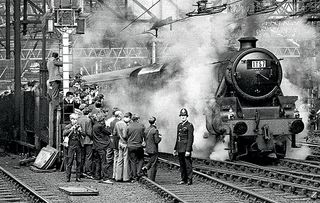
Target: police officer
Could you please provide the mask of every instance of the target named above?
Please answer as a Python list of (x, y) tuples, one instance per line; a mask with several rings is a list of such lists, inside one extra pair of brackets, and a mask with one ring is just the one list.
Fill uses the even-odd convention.
[(180, 166), (181, 177), (181, 181), (177, 184), (186, 184), (191, 185), (192, 183), (192, 178), (193, 174), (192, 169), (192, 162), (191, 157), (192, 147), (194, 139), (194, 134), (193, 136), (194, 128), (192, 123), (191, 123), (187, 120), (188, 116), (188, 111), (184, 108), (182, 108), (179, 115), (181, 119), (181, 123), (178, 124), (177, 131), (177, 138), (176, 143), (174, 149), (174, 155), (178, 155)]

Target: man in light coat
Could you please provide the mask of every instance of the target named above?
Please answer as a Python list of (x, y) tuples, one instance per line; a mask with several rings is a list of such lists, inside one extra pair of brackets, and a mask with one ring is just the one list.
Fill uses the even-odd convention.
[(60, 71), (60, 67), (64, 66), (62, 61), (59, 61), (59, 57), (58, 53), (54, 52), (52, 54), (52, 57), (49, 58), (47, 62), (47, 66), (49, 77), (48, 81), (51, 88), (51, 93), (50, 95), (52, 100), (54, 101), (58, 101), (59, 99), (59, 94), (61, 88), (62, 90), (62, 80), (63, 80), (62, 76), (62, 72)]
[(117, 168), (116, 166), (115, 179), (117, 181), (122, 181), (126, 182), (130, 180), (129, 167), (128, 151), (127, 142), (127, 126), (131, 119), (130, 115), (127, 112), (122, 120), (122, 114), (119, 110), (114, 114), (116, 115), (116, 119), (119, 120), (115, 125), (113, 133), (113, 136), (119, 137), (118, 153)]

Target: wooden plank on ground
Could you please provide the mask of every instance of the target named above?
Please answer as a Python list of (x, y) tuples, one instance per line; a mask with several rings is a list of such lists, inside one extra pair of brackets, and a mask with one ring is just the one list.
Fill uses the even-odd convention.
[(66, 187), (59, 187), (59, 191), (60, 190), (68, 194), (68, 195), (75, 196), (94, 196), (99, 195), (99, 191), (95, 189), (83, 186), (70, 186)]

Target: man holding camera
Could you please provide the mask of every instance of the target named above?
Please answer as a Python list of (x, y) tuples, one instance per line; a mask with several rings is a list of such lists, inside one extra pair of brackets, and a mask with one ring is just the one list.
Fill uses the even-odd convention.
[(70, 115), (70, 119), (71, 123), (65, 126), (64, 130), (63, 131), (63, 135), (64, 139), (68, 138), (68, 159), (66, 173), (67, 178), (67, 182), (70, 182), (71, 174), (71, 170), (74, 159), (74, 154), (76, 154), (76, 181), (80, 183), (80, 177), (81, 157), (81, 144), (80, 140), (82, 139), (82, 131), (80, 126), (77, 122), (78, 118), (78, 114), (73, 113)]

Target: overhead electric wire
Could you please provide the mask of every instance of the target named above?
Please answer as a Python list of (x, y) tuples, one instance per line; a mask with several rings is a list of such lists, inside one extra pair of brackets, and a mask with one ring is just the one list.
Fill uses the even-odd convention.
[[(178, 22), (183, 21), (189, 18), (194, 17), (196, 16), (188, 16), (183, 18), (177, 19), (172, 21), (167, 23), (167, 24), (162, 25), (156, 28), (162, 27), (166, 25), (168, 25)], [(244, 0), (237, 0), (233, 2), (231, 2), (225, 5), (226, 6), (237, 3), (242, 1)], [(148, 30), (143, 33), (153, 30), (151, 29), (153, 29), (155, 28), (152, 28)]]
[(132, 24), (142, 16), (146, 13), (157, 4), (162, 0), (158, 0), (158, 1), (151, 6), (151, 7), (146, 10), (140, 15), (132, 21), (126, 26), (121, 30), (119, 31), (121, 32), (131, 25)]

